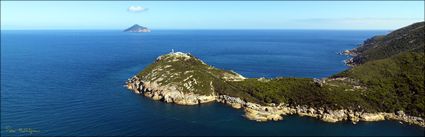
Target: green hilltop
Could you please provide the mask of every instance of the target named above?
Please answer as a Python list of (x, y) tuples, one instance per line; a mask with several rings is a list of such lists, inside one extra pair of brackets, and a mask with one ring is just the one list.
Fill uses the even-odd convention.
[(191, 92), (202, 95), (208, 95), (212, 94), (215, 90), (213, 84), (222, 83), (226, 81), (236, 81), (246, 79), (235, 72), (218, 69), (208, 65), (204, 63), (204, 62), (189, 54), (178, 52), (172, 52), (172, 53), (160, 56), (156, 59), (155, 63), (150, 65), (137, 75), (139, 77), (144, 81), (154, 81), (160, 85), (158, 86), (176, 86), (178, 90), (188, 93)]

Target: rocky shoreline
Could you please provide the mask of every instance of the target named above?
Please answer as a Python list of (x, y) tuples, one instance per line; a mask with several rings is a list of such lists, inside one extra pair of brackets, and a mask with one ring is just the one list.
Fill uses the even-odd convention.
[(345, 55), (350, 57), (350, 58), (343, 60), (344, 64), (350, 67), (354, 67), (356, 64), (354, 61), (354, 57), (357, 56), (356, 49), (351, 49), (353, 50), (345, 50), (339, 53), (336, 54), (341, 55)]
[(154, 100), (159, 100), (163, 101), (167, 103), (173, 103), (181, 105), (195, 105), (201, 103), (205, 103), (215, 101), (216, 97), (214, 94), (207, 96), (209, 95), (199, 95), (191, 93), (184, 93), (180, 91), (178, 91), (176, 87), (172, 86), (160, 86), (155, 82), (149, 82), (143, 81), (137, 77), (135, 76), (134, 76), (126, 82), (126, 87), (131, 90), (138, 94), (141, 94)]
[(348, 120), (355, 124), (360, 121), (372, 121), (393, 120), (421, 126), (421, 127), (425, 127), (425, 122), (423, 118), (405, 115), (403, 111), (399, 111), (395, 113), (388, 113), (382, 112), (374, 113), (360, 112), (347, 109), (333, 110), (322, 108), (317, 108), (306, 106), (292, 106), (283, 103), (279, 104), (268, 104), (267, 106), (249, 102), (247, 102), (237, 97), (233, 97), (225, 95), (218, 95), (214, 94), (208, 95), (201, 95), (190, 93), (184, 93), (178, 90), (173, 86), (160, 86), (156, 83), (143, 81), (135, 76), (126, 82), (126, 87), (138, 94), (141, 94), (154, 100), (160, 100), (169, 103), (175, 103), (181, 105), (194, 105), (216, 101), (230, 106), (237, 109), (244, 109), (246, 118), (252, 120), (261, 122), (266, 121), (275, 121), (282, 120), (284, 115), (291, 115), (308, 116), (316, 118), (326, 122), (331, 122), (331, 123)]

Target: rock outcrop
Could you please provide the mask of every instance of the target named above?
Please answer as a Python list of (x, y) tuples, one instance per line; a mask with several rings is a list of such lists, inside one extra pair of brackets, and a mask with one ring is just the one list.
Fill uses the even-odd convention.
[(195, 105), (200, 103), (204, 103), (211, 102), (216, 100), (216, 96), (214, 94), (208, 95), (202, 95), (191, 93), (185, 93), (183, 92), (178, 90), (176, 86), (170, 85), (160, 86), (158, 83), (154, 82), (149, 82), (143, 81), (137, 77), (132, 77), (127, 83), (127, 88), (133, 91), (138, 94), (141, 94), (154, 100), (161, 100), (168, 103), (174, 103), (182, 105)]

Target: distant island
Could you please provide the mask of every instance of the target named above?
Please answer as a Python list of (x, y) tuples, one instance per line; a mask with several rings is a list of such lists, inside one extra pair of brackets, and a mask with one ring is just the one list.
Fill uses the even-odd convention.
[(302, 116), (308, 116), (317, 118), (327, 122), (335, 122), (347, 120), (351, 121), (355, 124), (359, 121), (370, 121), (395, 120), (425, 127), (424, 119), (425, 115), (424, 67), (424, 22), (420, 22), (392, 32), (385, 36), (377, 36), (365, 41), (361, 46), (355, 49), (344, 52), (354, 57), (346, 61), (352, 68), (323, 79), (303, 78), (287, 78), (283, 77), (273, 78), (246, 78), (236, 72), (218, 69), (205, 63), (201, 60), (188, 53), (174, 52), (160, 56), (151, 64), (138, 74), (129, 79), (126, 83), (127, 88), (138, 94), (142, 94), (147, 97), (169, 103), (174, 103), (184, 105), (194, 105), (202, 103), (217, 102), (227, 104), (236, 109), (244, 109), (246, 118), (257, 121), (282, 120), (283, 116), (296, 114)]
[(151, 32), (151, 30), (146, 27), (141, 26), (137, 24), (134, 25), (129, 28), (124, 30), (124, 32), (139, 32), (137, 33)]

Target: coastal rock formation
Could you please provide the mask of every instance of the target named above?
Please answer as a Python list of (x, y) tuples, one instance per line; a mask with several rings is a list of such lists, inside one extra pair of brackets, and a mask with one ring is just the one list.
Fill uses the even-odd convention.
[[(236, 109), (244, 109), (246, 118), (260, 122), (282, 120), (285, 115), (295, 115), (312, 117), (331, 123), (348, 120), (353, 122), (354, 124), (360, 121), (373, 121), (392, 120), (396, 120), (418, 125), (425, 126), (425, 120), (419, 117), (408, 116), (402, 111), (397, 112), (397, 114), (393, 113), (375, 113), (357, 112), (349, 109), (331, 110), (323, 108), (318, 108), (296, 105), (298, 106), (290, 106), (289, 104), (281, 103), (277, 105), (272, 103), (265, 105), (261, 105), (257, 103), (248, 102), (238, 97), (233, 97), (226, 95), (220, 95), (213, 92), (208, 95), (204, 95), (196, 94), (192, 92), (187, 93), (177, 90), (180, 88), (175, 85), (162, 85), (158, 84), (158, 81), (145, 81), (138, 77), (136, 75), (127, 81), (126, 87), (138, 94), (141, 94), (154, 100), (160, 100), (167, 103), (175, 103), (181, 105), (194, 105), (202, 103), (214, 102), (214, 101), (228, 105)], [(171, 56), (181, 57), (181, 59), (187, 59), (191, 58), (188, 54), (178, 53), (174, 54)], [(160, 56), (157, 61), (163, 59), (170, 58), (166, 56)], [(232, 79), (241, 78), (238, 74)]]
[(175, 103), (181, 105), (194, 105), (202, 103), (206, 103), (215, 101), (221, 103), (226, 104), (236, 109), (244, 109), (246, 119), (253, 120), (260, 122), (271, 121), (278, 121), (283, 119), (285, 115), (294, 115), (314, 117), (323, 121), (332, 123), (349, 120), (354, 124), (360, 121), (369, 121), (396, 120), (425, 127), (425, 122), (423, 118), (405, 115), (403, 111), (399, 111), (396, 113), (375, 113), (357, 112), (349, 109), (331, 110), (323, 108), (318, 108), (296, 105), (298, 106), (291, 106), (288, 104), (282, 103), (277, 105), (275, 104), (262, 105), (255, 103), (247, 102), (240, 98), (226, 95), (218, 95), (214, 94), (208, 95), (202, 95), (190, 93), (185, 93), (178, 91), (176, 87), (172, 86), (159, 86), (157, 83), (145, 82), (135, 76), (127, 81), (127, 88), (138, 94), (141, 94), (154, 100), (160, 100), (167, 103)]
[(191, 93), (185, 93), (177, 90), (177, 87), (173, 85), (164, 85), (162, 86), (155, 82), (149, 82), (143, 81), (137, 77), (134, 77), (128, 81), (127, 84), (128, 89), (130, 89), (134, 91), (134, 92), (138, 94), (142, 94), (147, 97), (151, 98), (154, 100), (161, 100), (168, 103), (174, 103), (182, 105), (195, 105), (201, 103), (205, 103), (209, 102), (214, 101), (216, 100), (216, 96), (214, 94), (208, 95), (202, 95)]
[(131, 27), (124, 30), (124, 32), (136, 32), (140, 33), (147, 32), (151, 32), (151, 30), (146, 27), (141, 26), (137, 24), (136, 24), (132, 26)]

